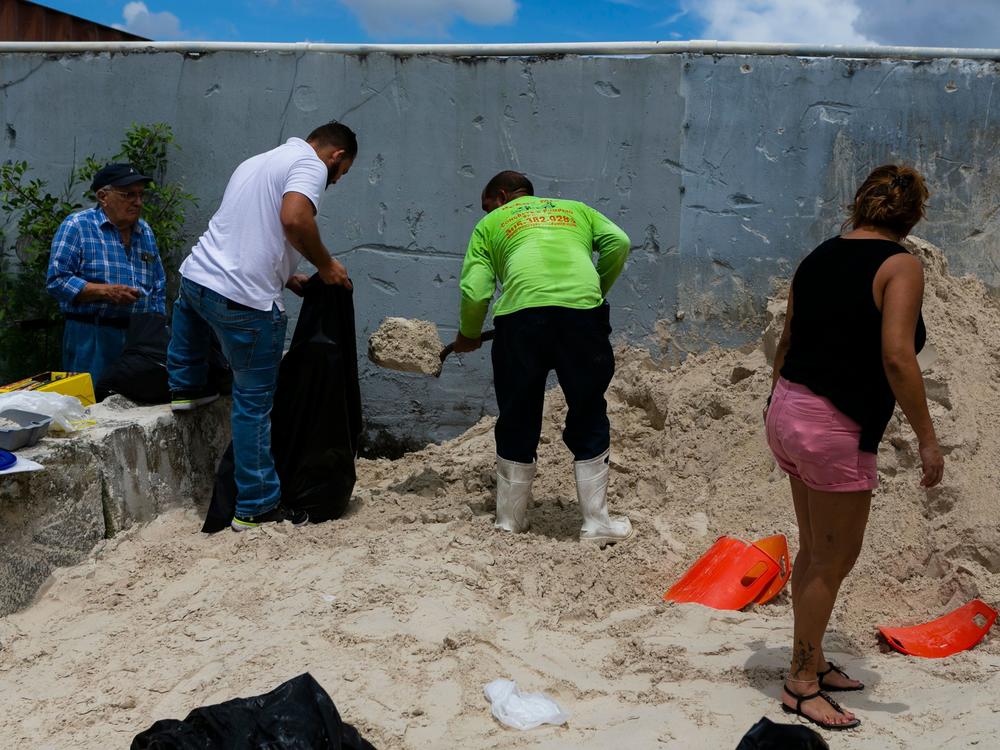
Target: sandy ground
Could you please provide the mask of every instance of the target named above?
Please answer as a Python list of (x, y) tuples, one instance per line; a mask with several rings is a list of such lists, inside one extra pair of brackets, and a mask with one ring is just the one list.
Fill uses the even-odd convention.
[[(101, 545), (87, 563), (58, 571), (32, 608), (0, 620), (0, 744), (16, 747), (122, 747), (157, 718), (180, 718), (197, 706), (267, 690), (308, 669), (329, 692), (343, 715), (379, 748), (731, 748), (761, 715), (785, 722), (776, 697), (788, 662), (792, 623), (787, 591), (767, 605), (742, 613), (662, 603), (662, 592), (722, 533), (750, 539), (781, 531), (795, 548), (795, 529), (786, 480), (776, 471), (763, 440), (760, 409), (769, 386), (769, 368), (759, 347), (736, 351), (714, 350), (669, 368), (637, 350), (622, 350), (609, 398), (613, 426), (612, 511), (629, 513), (638, 533), (633, 541), (603, 550), (581, 545), (570, 458), (559, 437), (564, 405), (557, 391), (549, 396), (529, 533), (513, 537), (493, 531), (493, 421), (485, 420), (457, 439), (393, 461), (360, 461), (356, 501), (343, 521), (297, 529), (275, 527), (239, 534), (200, 535), (198, 514), (180, 509)], [(882, 474), (863, 555), (843, 589), (826, 646), (829, 655), (870, 686), (864, 693), (844, 694), (843, 702), (865, 721), (860, 730), (826, 735), (832, 748), (895, 749), (996, 747), (1000, 721), (1000, 631), (968, 652), (936, 661), (883, 651), (876, 638), (876, 624), (911, 624), (933, 618), (975, 596), (1000, 605), (1000, 537), (997, 484), (1000, 462), (1000, 311), (976, 280), (948, 277), (940, 254), (922, 250), (929, 274), (925, 310), (932, 349), (925, 360), (932, 408), (947, 460), (944, 486), (921, 491), (912, 433), (896, 419), (879, 455)], [(547, 692), (573, 716), (567, 725), (517, 733), (494, 722), (481, 688), (496, 677), (512, 677), (526, 690)]]

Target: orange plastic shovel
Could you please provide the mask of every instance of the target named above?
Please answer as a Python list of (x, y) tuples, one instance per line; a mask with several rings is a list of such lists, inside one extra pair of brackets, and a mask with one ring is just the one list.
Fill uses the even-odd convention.
[(969, 649), (983, 638), (997, 619), (998, 613), (982, 601), (977, 599), (933, 621), (916, 626), (895, 628), (879, 626), (879, 631), (891, 647), (905, 654), (929, 658), (938, 658), (948, 656)]
[(681, 603), (692, 602), (723, 610), (738, 610), (757, 600), (779, 572), (779, 564), (760, 547), (728, 536), (722, 536), (713, 545), (664, 595), (665, 600)]
[(753, 544), (763, 551), (778, 564), (778, 571), (770, 582), (757, 597), (753, 600), (755, 604), (764, 604), (777, 596), (786, 584), (792, 574), (792, 567), (786, 538), (784, 535), (778, 534), (758, 540)]

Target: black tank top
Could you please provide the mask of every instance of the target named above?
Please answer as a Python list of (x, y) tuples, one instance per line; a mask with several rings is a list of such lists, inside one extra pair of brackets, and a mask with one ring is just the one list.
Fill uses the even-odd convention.
[[(883, 367), (881, 333), (882, 316), (873, 299), (872, 288), (875, 275), (883, 263), (895, 254), (908, 252), (900, 245), (889, 240), (845, 239), (835, 237), (821, 244), (800, 263), (792, 282), (793, 303), (790, 346), (780, 373), (785, 379), (805, 386), (818, 395), (828, 398), (836, 408), (861, 425), (860, 450), (875, 453), (894, 410), (895, 400)], [(921, 314), (916, 326), (915, 347), (918, 353), (926, 341), (926, 330)]]

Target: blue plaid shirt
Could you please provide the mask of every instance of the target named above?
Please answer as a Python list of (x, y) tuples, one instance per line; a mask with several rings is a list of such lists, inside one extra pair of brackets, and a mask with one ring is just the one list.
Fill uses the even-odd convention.
[[(99, 206), (69, 215), (61, 224), (52, 242), (46, 285), (48, 292), (57, 299), (62, 312), (109, 317), (121, 317), (140, 312), (157, 312), (165, 315), (165, 275), (152, 230), (141, 218), (133, 228), (130, 248), (125, 248), (118, 229)], [(118, 305), (107, 303), (73, 303), (88, 282), (124, 285), (139, 289), (142, 296), (132, 305)]]

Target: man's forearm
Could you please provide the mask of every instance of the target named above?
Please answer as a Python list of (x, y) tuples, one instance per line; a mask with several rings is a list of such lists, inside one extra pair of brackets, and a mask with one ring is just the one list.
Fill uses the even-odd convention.
[(73, 302), (79, 304), (105, 301), (107, 284), (92, 282), (87, 282), (81, 291), (74, 297)]
[(87, 282), (82, 291), (73, 299), (73, 303), (99, 302), (122, 306), (129, 306), (138, 300), (142, 294), (139, 289), (119, 284), (112, 284)]
[(315, 267), (319, 270), (329, 267), (332, 263), (332, 258), (322, 241), (317, 224), (313, 219), (296, 222), (292, 225), (284, 227), (286, 237), (293, 247)]

